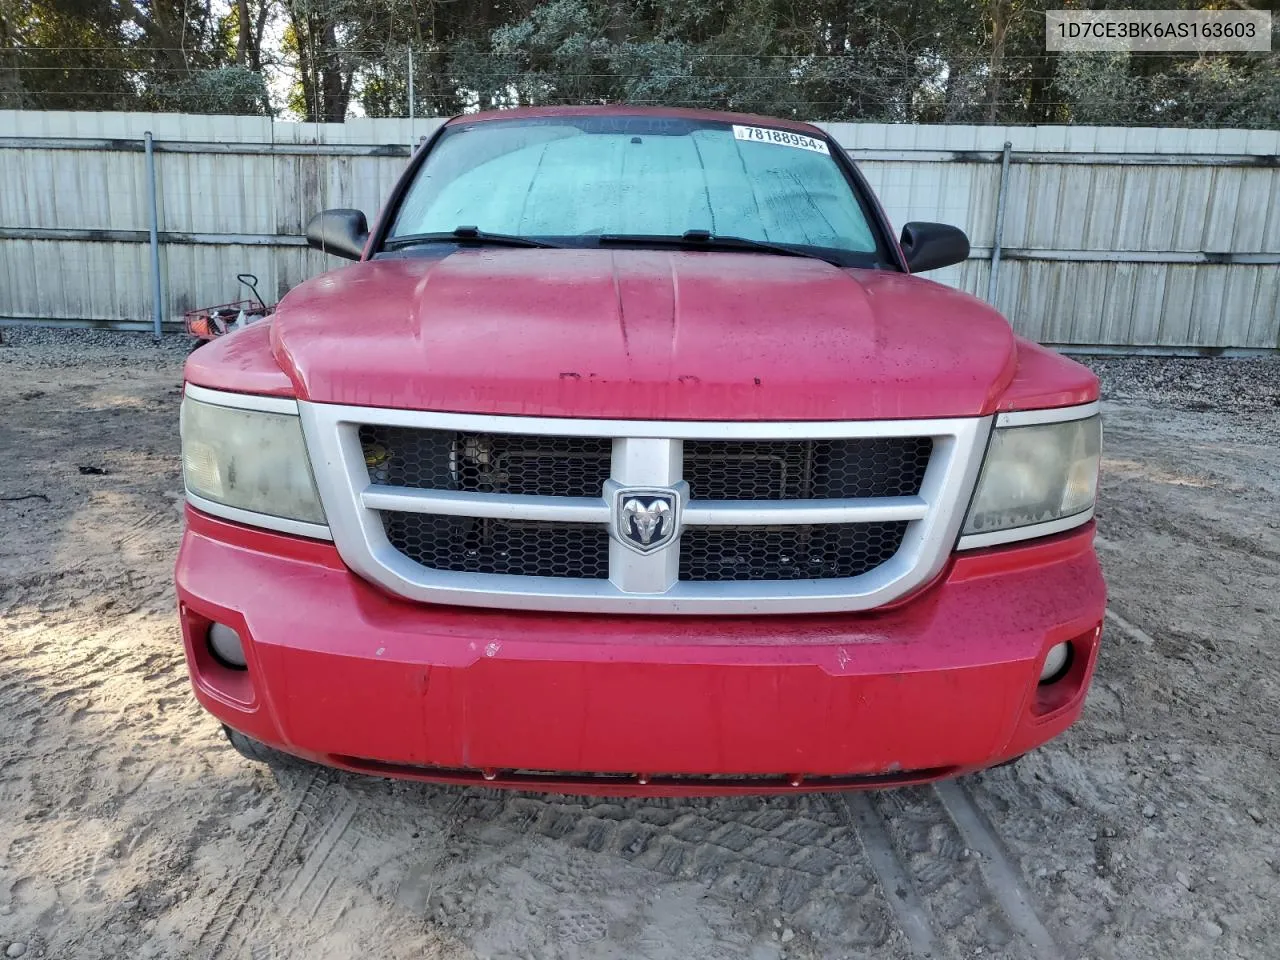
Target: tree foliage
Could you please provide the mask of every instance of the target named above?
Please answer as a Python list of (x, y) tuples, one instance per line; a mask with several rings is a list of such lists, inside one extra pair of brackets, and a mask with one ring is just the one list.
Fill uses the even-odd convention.
[(197, 81), (198, 73), (228, 64), (220, 16), (216, 15), (209, 0), (0, 0), (0, 77), (0, 104), (43, 109), (79, 109), (102, 110), (155, 108), (177, 96), (179, 90)]
[[(1043, 8), (1021, 0), (347, 0), (0, 0), (0, 106), (70, 109), (177, 109), (202, 112), (269, 113), (335, 122), (350, 114), (405, 115), (409, 108), (409, 59), (414, 65), (413, 106), (419, 116), (525, 104), (626, 102), (707, 106), (812, 119), (947, 123), (1083, 123), (1273, 127), (1280, 123), (1280, 54), (1054, 54), (1045, 52)], [(1199, 8), (1189, 0), (1138, 0), (1137, 6)]]
[(158, 108), (168, 111), (207, 114), (262, 115), (269, 112), (269, 99), (262, 75), (244, 66), (228, 66), (215, 69), (195, 71), (155, 92), (155, 101)]

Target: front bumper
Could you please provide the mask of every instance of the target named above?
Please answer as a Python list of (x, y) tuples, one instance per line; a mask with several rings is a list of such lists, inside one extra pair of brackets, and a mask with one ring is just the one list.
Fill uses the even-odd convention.
[[(409, 603), (389, 596), (347, 571), (333, 546), (238, 526), (190, 509), (176, 572), (183, 635), (193, 684), (198, 700), (222, 722), (281, 750), (334, 766), (378, 774), (610, 793), (758, 792), (914, 782), (982, 768), (1019, 755), (1058, 734), (1079, 716), (1096, 657), (1106, 595), (1088, 527), (1040, 542), (960, 555), (933, 585), (893, 607), (872, 613), (759, 617), (673, 617), (518, 613)], [(232, 671), (211, 657), (204, 636), (213, 620), (235, 628), (244, 641), (248, 670)], [(1074, 655), (1065, 678), (1040, 687), (1041, 661), (1051, 645), (1071, 641)]]

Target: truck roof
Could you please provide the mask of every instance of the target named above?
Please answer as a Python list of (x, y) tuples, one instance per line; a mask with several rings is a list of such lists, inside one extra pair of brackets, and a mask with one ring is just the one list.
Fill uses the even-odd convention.
[(642, 106), (623, 104), (605, 105), (537, 106), (485, 111), (458, 115), (449, 120), (448, 124), (471, 123), (479, 121), (569, 116), (668, 117), (695, 120), (707, 120), (755, 125), (785, 129), (812, 135), (822, 136), (823, 132), (811, 123), (760, 115), (691, 108)]

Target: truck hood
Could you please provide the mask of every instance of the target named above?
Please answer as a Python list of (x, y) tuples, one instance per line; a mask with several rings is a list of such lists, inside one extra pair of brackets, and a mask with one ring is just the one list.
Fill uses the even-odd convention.
[(990, 413), (1018, 366), (1015, 340), (1004, 318), (979, 300), (932, 282), (886, 271), (841, 269), (818, 260), (754, 254), (639, 250), (574, 250), (478, 248), (438, 257), (367, 261), (300, 284), (281, 303), (272, 326), (272, 352), (300, 398), (321, 402), (457, 412), (597, 418), (717, 420), (821, 420), (966, 416)]

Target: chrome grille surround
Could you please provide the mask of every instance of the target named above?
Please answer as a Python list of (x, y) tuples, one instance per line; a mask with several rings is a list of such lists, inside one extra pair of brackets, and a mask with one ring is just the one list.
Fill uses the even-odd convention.
[[(335, 544), (346, 563), (358, 574), (393, 593), (416, 601), (500, 608), (586, 612), (714, 615), (854, 611), (883, 606), (927, 582), (940, 572), (954, 548), (975, 485), (992, 422), (992, 417), (878, 421), (724, 422), (601, 420), (440, 413), (301, 402), (298, 406), (318, 488)], [(616, 490), (630, 487), (668, 488), (680, 496), (682, 527), (798, 527), (833, 524), (906, 524), (894, 554), (858, 576), (775, 580), (680, 580), (680, 538), (665, 548), (642, 555), (611, 538), (607, 578), (532, 576), (430, 569), (401, 552), (388, 540), (383, 512), (609, 526)], [(371, 425), (478, 434), (608, 438), (612, 449), (610, 476), (598, 497), (537, 496), (393, 486), (372, 482), (360, 438), (361, 427)], [(795, 500), (689, 500), (682, 452), (685, 440), (734, 442), (927, 436), (933, 447), (917, 495)]]

